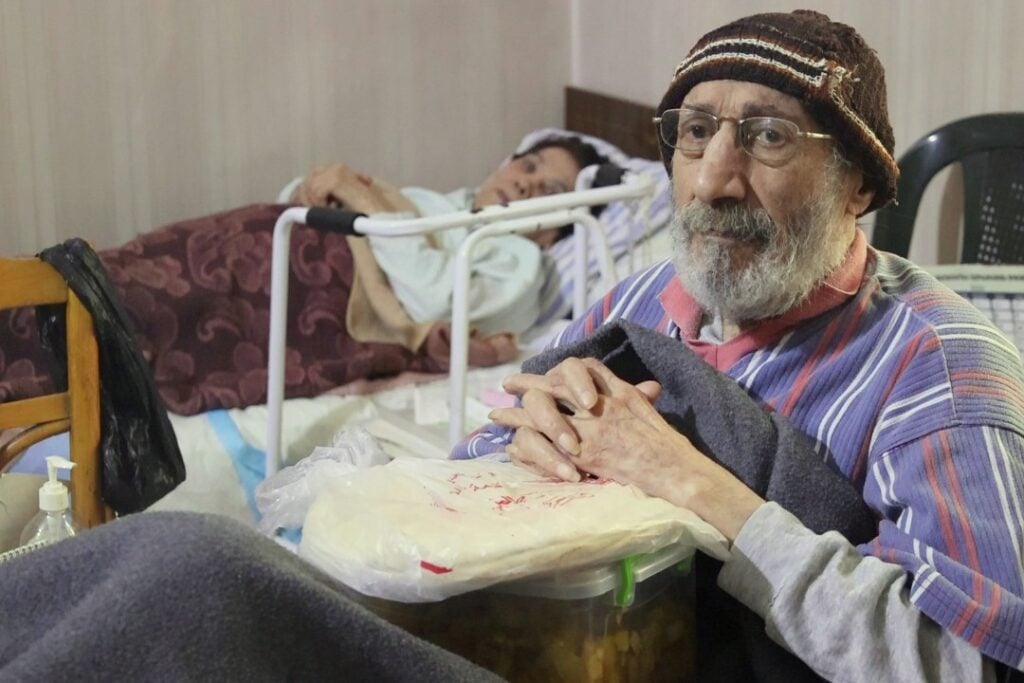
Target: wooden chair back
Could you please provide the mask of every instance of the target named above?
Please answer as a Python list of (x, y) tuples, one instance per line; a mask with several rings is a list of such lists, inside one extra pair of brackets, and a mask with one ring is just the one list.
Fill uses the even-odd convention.
[(65, 304), (66, 310), (68, 388), (64, 391), (0, 404), (0, 431), (15, 428), (25, 428), (0, 448), (0, 471), (4, 470), (30, 446), (49, 436), (69, 430), (70, 458), (76, 465), (70, 472), (71, 511), (75, 521), (83, 530), (113, 518), (112, 512), (102, 501), (100, 445), (100, 404), (98, 348), (91, 316), (60, 274), (50, 265), (36, 258), (0, 258), (0, 309), (17, 308), (50, 304)]

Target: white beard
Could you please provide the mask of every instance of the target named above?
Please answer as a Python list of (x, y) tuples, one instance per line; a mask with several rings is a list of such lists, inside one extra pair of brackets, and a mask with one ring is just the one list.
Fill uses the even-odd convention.
[[(841, 201), (841, 176), (837, 170), (831, 169), (814, 198), (792, 216), (788, 224), (780, 228), (763, 209), (752, 209), (735, 204), (721, 208), (714, 208), (695, 199), (686, 205), (675, 209), (671, 226), (674, 260), (678, 276), (689, 293), (706, 311), (720, 315), (724, 320), (741, 324), (781, 315), (800, 303), (842, 263), (849, 245), (841, 237), (846, 227), (838, 220)], [(754, 245), (756, 251), (750, 262), (738, 270), (734, 268), (730, 246), (714, 238), (704, 238), (698, 254), (692, 245), (695, 235), (710, 232), (723, 233)]]

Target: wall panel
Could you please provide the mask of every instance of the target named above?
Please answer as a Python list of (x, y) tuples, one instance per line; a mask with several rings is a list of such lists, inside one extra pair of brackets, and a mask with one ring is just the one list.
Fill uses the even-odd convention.
[(315, 163), (341, 160), (401, 184), (425, 184), (442, 190), (479, 182), (527, 131), (562, 121), (562, 89), (569, 79), (569, 0), (289, 0), (0, 0), (0, 253), (28, 253), (73, 235), (85, 236), (99, 247), (112, 246), (156, 225), (253, 202), (272, 200), (283, 183)]

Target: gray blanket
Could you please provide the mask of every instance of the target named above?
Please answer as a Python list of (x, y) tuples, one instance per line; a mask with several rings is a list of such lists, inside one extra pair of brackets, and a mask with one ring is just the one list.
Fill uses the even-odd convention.
[(384, 622), (338, 593), (331, 579), (262, 536), (226, 518), (188, 513), (138, 513), (0, 565), (0, 681), (225, 681), (340, 680), (363, 681), (500, 681), (484, 670)]
[(777, 502), (817, 533), (836, 529), (854, 544), (871, 540), (877, 533), (877, 518), (846, 478), (816, 454), (809, 438), (791, 425), (785, 417), (764, 410), (730, 378), (716, 371), (681, 343), (672, 343), (662, 334), (623, 320), (600, 328), (591, 336), (571, 345), (552, 349), (523, 364), (525, 372), (541, 374), (570, 356), (599, 358), (619, 377), (632, 383), (654, 379), (664, 388), (655, 408), (676, 430), (686, 435), (699, 450), (713, 458), (765, 499)]

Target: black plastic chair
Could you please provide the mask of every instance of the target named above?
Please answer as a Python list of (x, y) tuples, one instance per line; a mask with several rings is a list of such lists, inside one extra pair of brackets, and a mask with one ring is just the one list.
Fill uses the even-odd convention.
[(895, 206), (890, 205), (878, 211), (872, 241), (876, 248), (907, 257), (916, 215), (925, 188), (934, 175), (950, 164), (958, 162), (962, 165), (964, 189), (964, 219), (960, 263), (1024, 263), (1024, 113), (993, 113), (964, 118), (940, 127), (914, 144), (899, 160), (900, 176)]

